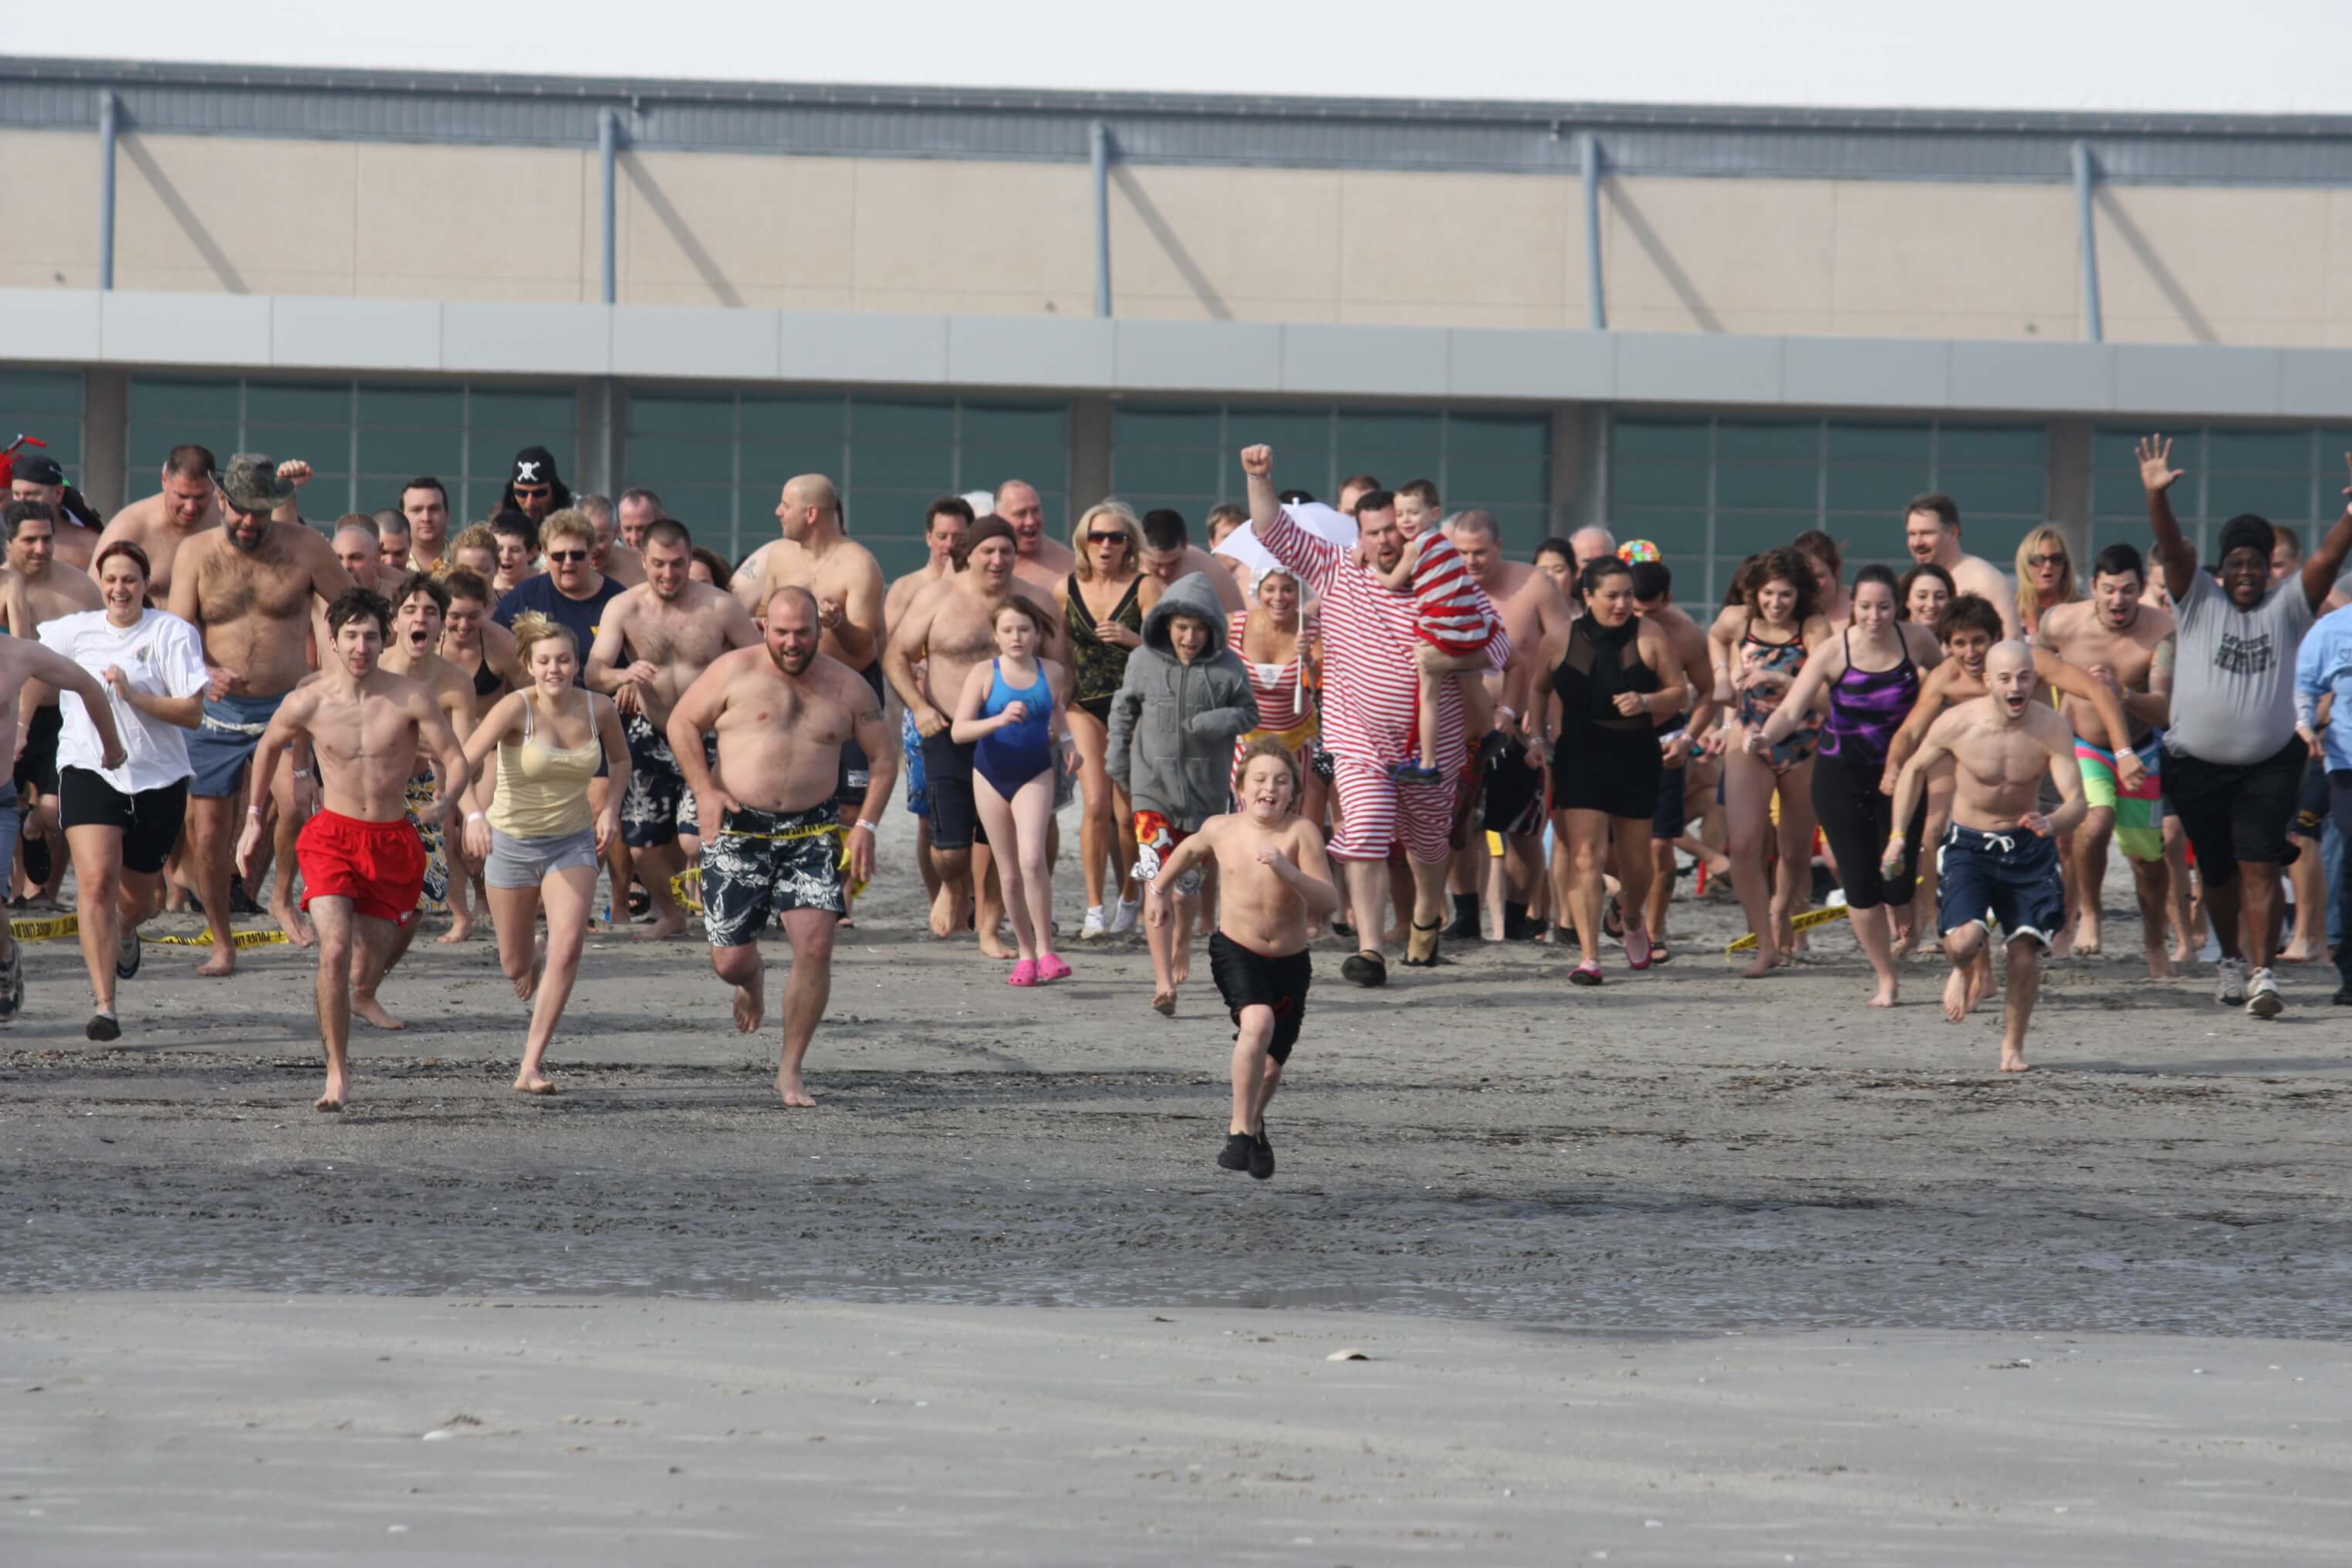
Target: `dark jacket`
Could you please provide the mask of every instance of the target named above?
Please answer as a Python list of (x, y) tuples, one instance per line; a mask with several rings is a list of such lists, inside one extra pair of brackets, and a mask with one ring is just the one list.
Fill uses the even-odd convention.
[[(1106, 760), (1108, 771), (1129, 793), (1135, 810), (1160, 813), (1177, 831), (1189, 832), (1229, 808), (1233, 747), (1237, 737), (1258, 726), (1259, 715), (1244, 665), (1227, 645), (1227, 623), (1213, 586), (1200, 574), (1191, 574), (1174, 583), (1145, 617), (1141, 646), (1129, 653), (1122, 685), (1111, 702)], [(1173, 652), (1169, 622), (1178, 614), (1199, 619), (1209, 627), (1209, 647), (1192, 665), (1181, 664)]]

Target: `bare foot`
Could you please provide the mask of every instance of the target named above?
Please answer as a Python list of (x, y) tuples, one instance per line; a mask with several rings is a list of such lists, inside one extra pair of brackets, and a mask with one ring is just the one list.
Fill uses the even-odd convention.
[(934, 939), (945, 939), (957, 935), (963, 928), (970, 910), (952, 889), (943, 886), (932, 901), (929, 927)]
[(295, 947), (307, 949), (315, 944), (315, 932), (307, 915), (290, 903), (273, 900), (269, 906), (269, 913)]
[(542, 935), (535, 941), (531, 964), (525, 975), (511, 982), (519, 1001), (530, 1002), (534, 995), (544, 971), (545, 962), (545, 941)]
[(236, 950), (233, 944), (215, 943), (212, 956), (196, 967), (196, 973), (203, 977), (225, 977), (234, 973), (236, 965)]
[(1017, 950), (1005, 942), (996, 931), (992, 930), (979, 933), (979, 949), (982, 956), (993, 961), (1003, 961), (1018, 958)]
[(343, 1110), (348, 1091), (347, 1082), (340, 1076), (330, 1074), (326, 1080), (323, 1093), (314, 1103), (313, 1110), (324, 1113), (338, 1113)]
[(736, 987), (733, 995), (732, 1015), (739, 1032), (749, 1034), (760, 1029), (764, 1015), (764, 974), (754, 984)]
[(1780, 955), (1769, 949), (1759, 948), (1757, 958), (1739, 973), (1742, 979), (1759, 979), (1769, 976), (1780, 963)]
[(1887, 980), (1878, 984), (1867, 1004), (1871, 1008), (1892, 1008), (1897, 1005), (1898, 981)]
[(2191, 962), (2193, 955), (2193, 949), (2185, 941), (2174, 940), (2169, 948), (2169, 957), (2174, 963), (2186, 963)]
[(1998, 1069), (2005, 1073), (2023, 1073), (2032, 1069), (2020, 1051), (2004, 1047)]
[(2050, 960), (2061, 960), (2072, 956), (2075, 950), (2076, 937), (2074, 928), (2070, 925), (2062, 925), (2051, 942), (2048, 953)]
[(555, 1084), (542, 1074), (533, 1071), (518, 1076), (512, 1087), (517, 1092), (541, 1096), (552, 1096), (559, 1092)]
[(2149, 977), (2153, 979), (2167, 979), (2174, 977), (2173, 958), (2162, 942), (2144, 945), (2144, 953), (2147, 965)]
[(1965, 1018), (1973, 1004), (1969, 995), (1969, 971), (1965, 968), (1955, 968), (1948, 974), (1943, 989), (1944, 1012), (1948, 1022), (1959, 1023)]
[(1171, 953), (1171, 977), (1174, 985), (1180, 986), (1189, 981), (1189, 947), (1180, 946)]
[(375, 997), (353, 994), (350, 1007), (353, 1016), (378, 1028), (388, 1030), (404, 1029), (404, 1022), (389, 1014)]
[(435, 939), (436, 944), (454, 944), (468, 941), (472, 933), (472, 921), (454, 921), (450, 930)]
[(1176, 994), (1173, 988), (1155, 991), (1151, 1004), (1153, 1009), (1165, 1016), (1173, 1017), (1176, 1011)]
[(797, 1069), (785, 1068), (780, 1071), (777, 1080), (777, 1087), (783, 1104), (788, 1108), (813, 1108), (816, 1102), (807, 1089)]
[(1894, 934), (1893, 955), (1898, 963), (1907, 958), (1919, 945), (1921, 935), (1919, 927), (1916, 923), (1912, 926), (1897, 928)]
[(2277, 953), (2276, 962), (2280, 963), (2292, 964), (2308, 963), (2316, 961), (2320, 954), (2291, 942), (2285, 948)]
[(667, 940), (676, 938), (683, 934), (687, 928), (687, 917), (681, 910), (674, 919), (657, 916), (651, 925), (631, 929), (630, 935), (640, 940)]

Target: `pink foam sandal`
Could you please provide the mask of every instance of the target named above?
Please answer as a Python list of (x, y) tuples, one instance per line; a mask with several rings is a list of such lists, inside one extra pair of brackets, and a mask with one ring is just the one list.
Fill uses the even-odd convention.
[(1039, 967), (1034, 960), (1023, 959), (1017, 962), (1005, 982), (1009, 986), (1021, 987), (1033, 987), (1040, 984)]
[(1037, 961), (1037, 977), (1040, 984), (1060, 980), (1069, 976), (1073, 970), (1055, 953), (1047, 952), (1040, 955)]

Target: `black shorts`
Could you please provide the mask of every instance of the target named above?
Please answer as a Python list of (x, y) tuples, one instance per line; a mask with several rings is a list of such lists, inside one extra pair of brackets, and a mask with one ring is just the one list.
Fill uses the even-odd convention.
[(2304, 775), (2299, 806), (2289, 830), (2293, 835), (2315, 843), (2321, 840), (2331, 812), (2330, 793), (2326, 766), (2324, 759), (2313, 758), (2308, 763)]
[(978, 818), (972, 788), (974, 744), (958, 744), (951, 740), (950, 730), (944, 729), (922, 741), (926, 788), (929, 797), (931, 842), (934, 850), (960, 851), (987, 840)]
[(87, 825), (118, 827), (123, 831), (121, 859), (125, 870), (144, 875), (160, 873), (179, 837), (184, 821), (189, 781), (185, 779), (131, 795), (115, 789), (100, 773), (77, 767), (65, 768), (58, 785), (59, 823), (65, 829)]
[(728, 814), (718, 833), (705, 838), (700, 866), (703, 908), (708, 940), (713, 948), (752, 944), (772, 914), (809, 909), (841, 917), (846, 910), (841, 859), (844, 834), (830, 803), (790, 813), (741, 808)]
[(1516, 738), (1507, 738), (1504, 749), (1484, 777), (1484, 830), (1518, 837), (1541, 834), (1543, 826), (1544, 769), (1528, 763), (1526, 745)]
[(25, 744), (15, 766), (14, 780), (20, 790), (31, 787), (46, 796), (58, 794), (59, 784), (57, 756), (62, 727), (61, 707), (52, 705), (37, 708), (26, 731)]
[(624, 841), (633, 848), (655, 847), (676, 842), (680, 802), (687, 793), (686, 783), (666, 736), (641, 711), (624, 716), (625, 733), (631, 755), (632, 772), (620, 810), (620, 822)]
[(1618, 818), (1648, 820), (1656, 814), (1660, 775), (1664, 772), (1661, 747), (1652, 729), (1611, 730), (1591, 724), (1566, 728), (1554, 754), (1552, 810), (1592, 810)]
[[(1651, 837), (1654, 841), (1670, 841), (1684, 836), (1688, 821), (1687, 803), (1688, 763), (1671, 767), (1664, 767), (1662, 756), (1659, 782), (1652, 816)], [(1659, 731), (1656, 738), (1662, 746), (1681, 731)]]
[(1254, 1005), (1269, 1006), (1276, 1017), (1268, 1053), (1276, 1063), (1286, 1063), (1299, 1035), (1313, 972), (1308, 951), (1272, 958), (1251, 950), (1217, 931), (1211, 935), (1208, 948), (1213, 979), (1237, 1027), (1244, 1009)]
[[(841, 747), (835, 801), (837, 808), (855, 811), (862, 807), (870, 784), (871, 763), (857, 742), (854, 724)], [(873, 690), (877, 702), (887, 703), (884, 694), (884, 679), (878, 656), (874, 663), (859, 673)]]
[(2288, 865), (2298, 856), (2286, 833), (2300, 801), (2308, 756), (2306, 743), (2297, 735), (2271, 756), (2251, 763), (2213, 763), (2184, 752), (2168, 752), (2164, 760), (2164, 790), (2194, 850), (2199, 874), (2208, 887), (2228, 886), (2235, 880), (2239, 863)]

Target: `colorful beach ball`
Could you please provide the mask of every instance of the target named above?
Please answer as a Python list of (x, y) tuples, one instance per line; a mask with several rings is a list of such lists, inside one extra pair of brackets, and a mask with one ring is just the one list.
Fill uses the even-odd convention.
[(1662, 555), (1659, 547), (1652, 541), (1636, 539), (1621, 545), (1617, 552), (1621, 560), (1630, 564), (1660, 562)]

